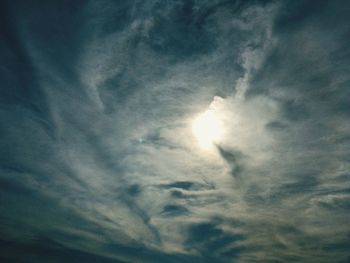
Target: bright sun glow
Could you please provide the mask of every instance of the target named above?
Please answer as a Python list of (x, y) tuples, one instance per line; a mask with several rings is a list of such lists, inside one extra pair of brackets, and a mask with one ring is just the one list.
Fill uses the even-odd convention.
[(214, 110), (210, 109), (203, 113), (198, 116), (193, 122), (192, 126), (192, 130), (194, 135), (198, 141), (200, 146), (205, 149), (209, 149), (209, 148), (213, 147), (214, 143), (217, 143), (220, 138), (222, 137), (223, 133), (221, 122)]

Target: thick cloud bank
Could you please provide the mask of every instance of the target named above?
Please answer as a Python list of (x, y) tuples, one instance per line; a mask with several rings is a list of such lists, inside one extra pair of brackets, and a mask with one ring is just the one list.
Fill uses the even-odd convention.
[[(0, 242), (0, 262), (106, 262), (175, 263), (326, 262), (345, 263), (350, 261), (350, 28), (350, 3), (346, 1), (181, 0), (83, 1), (29, 1), (13, 0), (0, 3)], [(196, 117), (209, 110), (214, 111), (220, 123), (220, 135), (206, 148), (202, 148), (192, 129)]]

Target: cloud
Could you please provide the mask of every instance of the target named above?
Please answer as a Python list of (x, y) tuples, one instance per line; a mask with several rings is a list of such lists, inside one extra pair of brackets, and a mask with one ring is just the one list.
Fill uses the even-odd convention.
[[(2, 260), (21, 262), (74, 261), (99, 262), (346, 262), (348, 258), (349, 229), (347, 222), (349, 214), (349, 143), (348, 40), (348, 3), (344, 1), (314, 3), (310, 1), (138, 1), (120, 2), (104, 1), (58, 1), (26, 3), (16, 0), (2, 3), (0, 56), (1, 60), (0, 139), (0, 174)], [(223, 125), (223, 135), (210, 150), (200, 148), (191, 130), (194, 118), (209, 108), (214, 109)]]

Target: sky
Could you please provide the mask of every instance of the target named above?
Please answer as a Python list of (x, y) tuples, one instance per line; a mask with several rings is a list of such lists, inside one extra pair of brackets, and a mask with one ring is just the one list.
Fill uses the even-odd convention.
[(285, 262), (350, 263), (350, 2), (345, 0), (326, 1), (298, 0), (131, 0), (75, 0), (2, 0), (0, 4), (0, 262), (19, 263), (63, 262), (110, 263), (279, 263)]

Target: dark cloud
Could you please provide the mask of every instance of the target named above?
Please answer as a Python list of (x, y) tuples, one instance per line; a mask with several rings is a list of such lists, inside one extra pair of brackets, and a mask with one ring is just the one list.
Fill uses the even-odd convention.
[(186, 207), (178, 205), (170, 204), (164, 207), (162, 211), (162, 214), (166, 216), (178, 216), (187, 214), (189, 212)]
[(202, 223), (191, 225), (188, 231), (188, 236), (186, 242), (187, 246), (192, 249), (194, 248), (198, 250), (204, 256), (205, 260), (204, 262), (224, 262), (228, 260), (234, 260), (238, 256), (241, 251), (245, 249), (243, 245), (233, 245), (238, 241), (244, 239), (242, 235), (236, 234), (225, 233), (215, 221), (213, 222)]
[(243, 181), (242, 174), (243, 176), (244, 170), (244, 164), (243, 164), (245, 156), (240, 152), (236, 150), (228, 150), (224, 149), (220, 146), (217, 146), (217, 148), (221, 157), (226, 161), (230, 168), (230, 172), (235, 181), (237, 187), (242, 187)]
[(206, 183), (195, 182), (191, 181), (179, 181), (171, 183), (162, 185), (161, 184), (161, 188), (168, 189), (175, 189), (190, 190), (194, 191), (198, 190), (209, 189), (213, 189), (214, 186)]
[(123, 261), (108, 258), (91, 253), (86, 252), (62, 246), (63, 245), (58, 244), (51, 240), (43, 238), (36, 238), (34, 243), (28, 244), (5, 240), (0, 241), (2, 249), (2, 253), (0, 257), (4, 262), (72, 262), (80, 261), (85, 262), (94, 263), (92, 262), (113, 263), (122, 263)]

